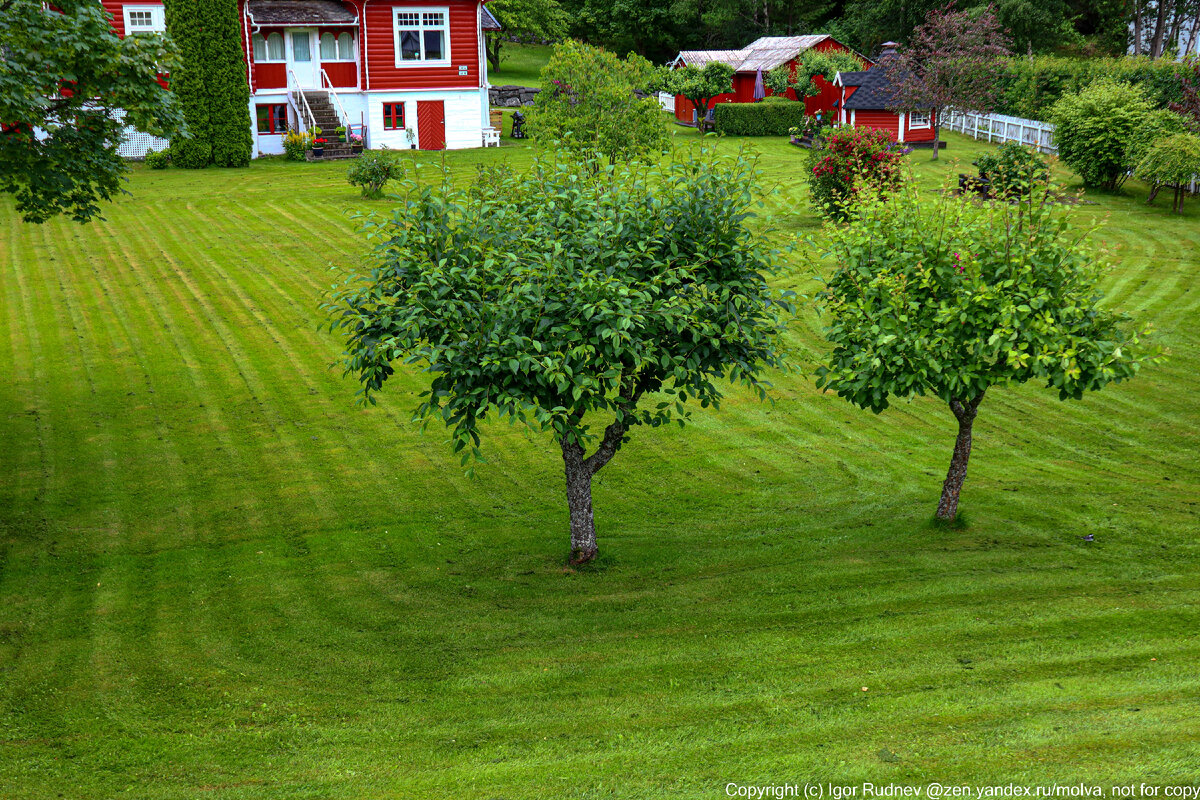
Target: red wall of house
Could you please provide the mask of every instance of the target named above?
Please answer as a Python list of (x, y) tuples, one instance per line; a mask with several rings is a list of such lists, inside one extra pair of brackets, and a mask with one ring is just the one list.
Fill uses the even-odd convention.
[(124, 37), (125, 33), (124, 26), (124, 14), (123, 10), (125, 3), (120, 0), (102, 0), (101, 4), (106, 11), (113, 16), (113, 26), (116, 32), (119, 36)]
[(261, 64), (255, 63), (252, 68), (253, 78), (253, 88), (257, 90), (287, 88), (286, 63), (269, 63)]
[[(396, 68), (393, 8), (430, 7), (428, 2), (401, 0), (385, 4), (374, 0), (367, 4), (364, 16), (365, 46), (359, 45), (367, 70), (363, 87), (371, 90), (439, 88), (474, 88), (480, 85), (478, 32), (479, 3), (475, 0), (444, 0), (449, 7), (450, 43), (451, 66), (441, 67), (408, 66)], [(467, 66), (466, 75), (459, 75), (458, 66)]]
[(894, 140), (899, 137), (899, 115), (885, 110), (859, 110), (853, 111), (853, 122), (856, 127), (869, 127), (883, 130), (890, 134)]

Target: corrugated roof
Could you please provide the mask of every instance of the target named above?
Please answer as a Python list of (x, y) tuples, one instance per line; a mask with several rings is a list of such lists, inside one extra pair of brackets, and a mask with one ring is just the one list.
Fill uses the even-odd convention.
[(357, 13), (336, 0), (249, 0), (247, 8), (252, 21), (257, 25), (295, 25), (350, 24), (357, 21)]
[(825, 34), (782, 37), (762, 37), (741, 50), (700, 50), (680, 52), (675, 62), (701, 67), (712, 61), (726, 63), (739, 72), (755, 72), (760, 69), (765, 72), (791, 61), (805, 51), (832, 37)]

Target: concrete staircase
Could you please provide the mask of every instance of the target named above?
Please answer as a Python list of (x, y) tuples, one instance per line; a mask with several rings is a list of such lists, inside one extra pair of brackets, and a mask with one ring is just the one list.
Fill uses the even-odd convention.
[(304, 97), (314, 117), (316, 126), (322, 129), (321, 137), (327, 140), (321, 160), (356, 158), (361, 154), (352, 152), (349, 142), (339, 142), (336, 128), (341, 124), (327, 91), (305, 91)]

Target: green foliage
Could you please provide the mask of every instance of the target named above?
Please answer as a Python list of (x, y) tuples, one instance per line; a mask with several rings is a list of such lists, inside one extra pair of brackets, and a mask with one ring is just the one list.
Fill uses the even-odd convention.
[[(176, 52), (162, 36), (116, 37), (106, 10), (90, 0), (60, 0), (53, 9), (33, 0), (11, 0), (0, 12), (0, 192), (15, 195), (16, 209), (27, 222), (42, 222), (63, 213), (82, 223), (99, 215), (99, 203), (119, 193), (128, 167), (116, 151), (126, 124), (163, 138), (175, 135), (184, 124), (175, 99), (155, 81), (159, 67), (172, 69)], [(60, 92), (65, 80), (71, 80), (74, 91), (68, 97)]]
[(1102, 78), (1076, 94), (1065, 95), (1051, 108), (1050, 121), (1056, 125), (1055, 136), (1059, 157), (1080, 175), (1086, 187), (1115, 190), (1123, 184), (1131, 167), (1129, 160), (1129, 147), (1149, 117), (1152, 107), (1143, 90), (1128, 84)]
[(902, 162), (904, 157), (911, 151), (893, 140), (886, 132), (877, 129), (842, 126), (833, 129), (824, 135), (819, 146), (815, 142), (809, 156), (809, 172), (810, 195), (815, 209), (824, 216), (834, 219), (845, 219), (852, 215), (863, 189), (883, 195), (893, 193), (903, 182)]
[(144, 159), (144, 163), (148, 168), (158, 170), (164, 169), (168, 167), (170, 163), (170, 147), (160, 151), (153, 151), (147, 152)]
[(851, 224), (829, 230), (828, 256), (838, 265), (821, 296), (831, 321), (825, 335), (835, 348), (818, 372), (818, 385), (877, 413), (887, 408), (891, 397), (927, 395), (964, 403), (980, 398), (991, 387), (1042, 380), (1064, 400), (1134, 377), (1146, 356), (1139, 344), (1139, 333), (1127, 327), (1126, 318), (1102, 307), (1098, 253), (1072, 228), (1067, 212), (1040, 193), (1018, 203), (990, 202), (981, 204), (947, 195), (928, 198), (911, 188), (887, 202), (868, 196)]
[(306, 152), (311, 145), (312, 136), (304, 132), (289, 130), (282, 139), (286, 159), (294, 161), (304, 161), (306, 156)]
[(1146, 57), (1096, 58), (1079, 58), (1043, 55), (1032, 58), (1014, 58), (1009, 61), (1001, 77), (1002, 95), (998, 110), (1002, 113), (1033, 119), (1048, 120), (1052, 107), (1061, 97), (1078, 92), (1099, 79), (1109, 79), (1139, 86), (1153, 106), (1165, 108), (1183, 98), (1180, 79), (1187, 67), (1170, 59), (1153, 60)]
[(1137, 165), (1135, 173), (1136, 177), (1150, 184), (1154, 189), (1151, 195), (1151, 201), (1157, 192), (1157, 187), (1166, 186), (1175, 188), (1176, 192), (1175, 210), (1182, 213), (1182, 187), (1200, 174), (1200, 136), (1190, 133), (1179, 133), (1156, 140), (1149, 148)]
[(703, 117), (712, 99), (722, 94), (732, 91), (733, 66), (712, 60), (702, 68), (687, 64), (671, 69), (664, 69), (659, 86), (662, 90), (674, 95), (681, 96), (688, 100), (697, 108), (699, 116)]
[(179, 45), (181, 56), (180, 65), (171, 75), (172, 91), (179, 97), (190, 135), (172, 142), (174, 164), (193, 169), (210, 166), (243, 167), (249, 164), (253, 144), (249, 113), (249, 89), (247, 81), (245, 56), (242, 46), (240, 17), (236, 0), (164, 0), (168, 33)]
[(521, 40), (556, 41), (566, 36), (569, 18), (557, 0), (491, 0), (487, 8), (503, 26), (503, 30), (485, 32), (486, 55), (491, 69), (498, 70), (501, 64), (502, 49), (511, 36)]
[(1154, 109), (1148, 113), (1127, 144), (1127, 162), (1131, 169), (1139, 164), (1150, 149), (1157, 141), (1176, 134), (1188, 132), (1190, 127), (1186, 118), (1174, 111), (1163, 109)]
[(655, 98), (638, 99), (635, 90), (649, 92), (661, 80), (657, 70), (645, 59), (632, 54), (622, 59), (607, 51), (572, 40), (558, 45), (542, 73), (543, 87), (528, 115), (530, 133), (541, 143), (555, 145), (578, 156), (588, 158), (598, 153), (611, 164), (621, 161), (650, 159), (662, 153), (669, 145), (667, 123)]
[[(774, 255), (748, 232), (755, 166), (744, 157), (720, 158), (703, 150), (644, 169), (566, 159), (542, 159), (524, 174), (503, 166), (482, 169), (476, 185), (468, 190), (407, 185), (407, 201), (388, 219), (369, 219), (364, 228), (375, 243), (373, 266), (336, 286), (327, 305), (332, 329), (347, 336), (345, 367), (362, 382), (361, 395), (370, 402), (394, 371), (394, 360), (427, 366), (430, 386), (415, 416), (444, 421), (464, 462), (479, 456), (480, 424), (489, 414), (551, 433), (557, 441), (582, 444), (593, 439), (591, 412), (599, 412), (623, 426), (685, 423), (689, 399), (704, 407), (719, 405), (722, 378), (741, 383), (765, 397), (764, 369), (784, 366), (779, 342), (790, 306), (766, 285), (775, 267)], [(643, 393), (660, 393), (659, 403), (649, 408), (637, 405)]]
[(731, 136), (786, 136), (791, 128), (806, 125), (808, 120), (804, 103), (789, 101), (781, 103), (718, 103), (714, 109), (714, 130), (719, 133)]
[(803, 53), (798, 67), (794, 69), (788, 64), (784, 64), (771, 70), (764, 78), (764, 83), (776, 95), (783, 95), (790, 89), (794, 89), (798, 97), (808, 97), (820, 93), (820, 87), (814, 79), (819, 75), (831, 84), (838, 72), (850, 72), (862, 70), (863, 64), (859, 58), (848, 52), (808, 50)]
[(385, 151), (370, 151), (351, 161), (347, 174), (348, 183), (362, 188), (363, 198), (376, 199), (382, 197), (383, 188), (389, 181), (401, 179), (404, 174), (404, 166), (396, 155)]
[(992, 193), (999, 197), (1012, 197), (1028, 194), (1049, 181), (1049, 166), (1044, 156), (1035, 148), (1015, 142), (1008, 142), (980, 156), (974, 163), (977, 167), (979, 175), (990, 182)]

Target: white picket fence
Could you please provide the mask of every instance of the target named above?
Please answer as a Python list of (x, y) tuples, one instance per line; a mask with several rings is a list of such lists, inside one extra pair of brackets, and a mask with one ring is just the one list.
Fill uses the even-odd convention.
[[(1034, 147), (1043, 153), (1057, 155), (1058, 149), (1053, 139), (1055, 126), (1046, 122), (997, 114), (988, 115), (947, 109), (943, 116), (943, 125), (946, 129), (959, 132), (979, 140), (997, 143), (1017, 142)], [(1188, 191), (1194, 195), (1200, 191), (1200, 176), (1196, 176), (1189, 184)]]
[(1057, 155), (1057, 148), (1053, 140), (1054, 126), (1045, 122), (997, 114), (989, 115), (951, 110), (947, 110), (942, 124), (948, 129), (963, 133), (978, 140), (983, 139), (990, 142), (1002, 143), (1014, 141), (1037, 148), (1040, 152)]
[(663, 110), (673, 114), (675, 111), (675, 96), (665, 92), (659, 92), (657, 96), (658, 101)]

